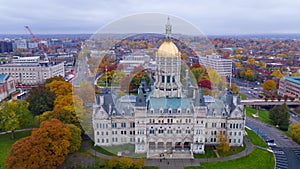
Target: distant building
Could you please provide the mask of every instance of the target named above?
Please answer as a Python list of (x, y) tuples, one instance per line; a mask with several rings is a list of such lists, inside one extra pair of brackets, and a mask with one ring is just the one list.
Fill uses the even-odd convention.
[(16, 91), (15, 86), (14, 80), (8, 75), (10, 74), (2, 73), (0, 75), (0, 101), (2, 101), (15, 91)]
[(17, 49), (27, 49), (27, 43), (26, 39), (17, 39), (15, 40), (14, 41), (14, 47)]
[(64, 77), (65, 73), (64, 72), (64, 63), (55, 64), (51, 64), (47, 61), (40, 60), (39, 56), (33, 57), (24, 57), (14, 56), (11, 62), (10, 63), (2, 64), (0, 66), (0, 73), (4, 73), (9, 74), (11, 78), (15, 80), (16, 83), (19, 83), (25, 85), (35, 85), (42, 84), (46, 81), (44, 80), (55, 76), (60, 76)]
[(119, 64), (123, 66), (124, 68), (124, 72), (128, 74), (135, 68), (133, 67), (137, 67), (142, 66), (146, 69), (147, 69), (150, 61), (150, 56), (148, 55), (135, 55), (137, 54), (133, 55), (134, 54), (126, 56), (125, 56), (123, 60), (120, 60)]
[(224, 76), (232, 76), (232, 60), (230, 59), (221, 58), (221, 56), (220, 55), (212, 54), (213, 55), (200, 56), (199, 59), (200, 64), (206, 67), (209, 67), (213, 69), (219, 73), (219, 75)]
[(300, 76), (284, 76), (284, 77), (280, 79), (279, 84), (278, 94), (284, 96), (284, 95), (291, 96), (298, 98), (300, 98)]
[(0, 41), (0, 53), (3, 53), (8, 52), (8, 53), (13, 51), (13, 49), (12, 42), (6, 41)]

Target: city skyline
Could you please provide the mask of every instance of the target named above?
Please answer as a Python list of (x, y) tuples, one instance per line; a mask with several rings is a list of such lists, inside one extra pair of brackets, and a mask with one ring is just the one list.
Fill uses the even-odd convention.
[(117, 0), (111, 1), (89, 1), (89, 3), (77, 1), (72, 3), (56, 1), (50, 1), (46, 3), (40, 3), (34, 0), (20, 2), (7, 1), (0, 8), (0, 19), (4, 23), (0, 29), (1, 34), (28, 34), (24, 27), (26, 25), (30, 26), (32, 30), (35, 34), (61, 34), (94, 33), (101, 28), (110, 23), (117, 20), (133, 14), (144, 13), (160, 13), (167, 14), (179, 17), (191, 23), (208, 35), (230, 35), (253, 34), (260, 34), (299, 33), (300, 27), (299, 17), (300, 12), (298, 9), (300, 2), (294, 1), (290, 1), (286, 2), (281, 0), (259, 2), (261, 1), (240, 1), (232, 0), (224, 2), (220, 1), (215, 1), (211, 2), (207, 1), (189, 1), (189, 3), (182, 1), (166, 1), (162, 2), (156, 1), (146, 1), (140, 2), (130, 0), (123, 2)]

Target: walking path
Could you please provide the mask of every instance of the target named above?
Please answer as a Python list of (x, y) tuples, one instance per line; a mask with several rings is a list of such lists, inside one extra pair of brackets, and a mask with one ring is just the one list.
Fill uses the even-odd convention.
[[(215, 158), (210, 158), (190, 159), (146, 159), (145, 166), (157, 166), (161, 169), (182, 169), (186, 166), (199, 166), (201, 161), (202, 162), (215, 162), (233, 160), (247, 155), (252, 152), (255, 146), (245, 137), (244, 140), (246, 145), (246, 149), (241, 152), (237, 154), (225, 157)], [(89, 146), (88, 141), (84, 140), (83, 139), (82, 144), (83, 148), (87, 150), (90, 153), (98, 157), (107, 159), (111, 159), (112, 157), (95, 151)]]
[[(14, 130), (14, 133), (26, 131), (30, 131), (34, 128), (26, 128), (24, 129)], [(0, 132), (0, 135), (9, 134), (7, 133), (12, 133), (12, 131), (6, 131), (4, 132)]]

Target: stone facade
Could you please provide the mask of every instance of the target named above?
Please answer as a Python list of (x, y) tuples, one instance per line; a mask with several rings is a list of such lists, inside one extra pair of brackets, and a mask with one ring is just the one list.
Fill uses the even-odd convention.
[[(138, 96), (124, 96), (118, 99), (113, 93), (105, 92), (97, 96), (93, 111), (94, 140), (96, 146), (111, 146), (132, 143), (135, 147), (134, 153), (147, 153), (147, 157), (151, 158), (163, 153), (173, 154), (169, 156), (174, 158), (177, 152), (177, 158), (185, 157), (193, 158), (193, 153), (205, 153), (204, 149), (205, 145), (217, 145), (219, 140), (220, 133), (222, 133), (229, 143), (230, 146), (242, 146), (244, 133), (245, 119), (245, 115), (239, 97), (231, 93), (231, 91), (224, 91), (213, 101), (206, 101), (202, 94), (201, 89), (197, 89), (190, 85), (182, 86), (180, 80), (180, 68), (181, 61), (179, 51), (176, 46), (171, 40), (169, 35), (171, 26), (167, 24), (166, 36), (166, 40), (159, 48), (157, 54), (157, 67), (155, 75), (155, 82), (150, 84), (150, 90), (146, 90), (146, 82), (143, 77), (138, 92)], [(186, 153), (190, 156), (180, 156), (180, 153)], [(187, 84), (192, 84), (188, 81)]]

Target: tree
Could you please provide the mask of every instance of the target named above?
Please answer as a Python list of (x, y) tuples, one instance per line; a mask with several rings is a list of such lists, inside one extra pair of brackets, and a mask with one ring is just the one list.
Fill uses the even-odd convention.
[(72, 153), (78, 150), (79, 150), (79, 149), (81, 145), (82, 138), (81, 137), (81, 129), (78, 127), (72, 124), (66, 124), (66, 126), (70, 129), (71, 133), (70, 145), (69, 148), (68, 147), (70, 153)]
[(108, 161), (108, 166), (109, 168), (113, 168), (117, 166), (118, 164), (118, 159), (116, 156), (112, 158)]
[(271, 109), (269, 117), (273, 124), (277, 126), (278, 125), (281, 130), (288, 130), (289, 125), (289, 121), (290, 117), (289, 110), (288, 106), (284, 103), (284, 104), (280, 106), (276, 106)]
[(197, 82), (201, 80), (203, 76), (204, 72), (205, 74), (205, 69), (201, 67), (196, 67), (198, 68), (192, 68), (191, 71), (193, 74)]
[[(62, 96), (60, 100), (55, 102), (55, 105), (53, 111), (49, 111), (45, 112), (41, 115), (35, 118), (40, 122), (47, 120), (50, 120), (51, 118), (55, 118), (66, 124), (73, 124), (80, 128), (81, 128), (80, 122), (79, 122), (77, 113), (75, 112), (77, 111), (85, 111), (83, 110), (84, 108), (83, 107), (79, 107), (79, 105), (83, 106), (82, 105), (81, 99), (75, 96), (70, 95)], [(74, 101), (79, 103), (75, 105)]]
[(223, 152), (227, 152), (231, 149), (230, 148), (229, 144), (222, 131), (221, 131), (218, 139), (218, 143), (217, 150)]
[(206, 79), (202, 79), (204, 80), (200, 80), (198, 83), (198, 86), (204, 88), (211, 89), (212, 88), (211, 83), (211, 81)]
[(209, 79), (212, 83), (212, 87), (221, 90), (225, 88), (225, 82), (218, 73), (218, 72), (208, 67), (207, 70), (207, 74), (208, 72)]
[(49, 87), (50, 91), (55, 93), (55, 101), (57, 101), (62, 97), (67, 95), (71, 95), (72, 93), (72, 87), (71, 83), (64, 81), (54, 81), (49, 84), (45, 86), (48, 87)]
[(273, 71), (271, 75), (272, 76), (279, 78), (282, 78), (283, 76), (283, 75), (280, 70), (281, 69), (276, 69), (278, 70)]
[(128, 157), (124, 157), (124, 156), (120, 159), (119, 164), (121, 169), (130, 169), (133, 165), (133, 160), (130, 158)]
[(14, 101), (10, 102), (6, 102), (1, 105), (0, 114), (0, 129), (6, 131), (12, 131), (11, 138), (12, 139), (14, 139), (14, 130), (24, 127), (33, 118), (28, 109), (29, 103), (25, 101)]
[(63, 163), (64, 160), (69, 151), (68, 148), (70, 145), (71, 133), (68, 127), (58, 120), (56, 119), (52, 119), (49, 121), (45, 121), (40, 124), (40, 128), (33, 129), (31, 136), (21, 139), (12, 145), (9, 155), (6, 160), (9, 169), (14, 168), (30, 168), (34, 169), (43, 168), (55, 168)]
[(239, 93), (239, 89), (237, 85), (234, 83), (232, 83), (230, 88), (230, 85), (229, 88), (232, 92), (232, 93), (237, 94)]
[(272, 80), (267, 80), (262, 84), (263, 90), (271, 91), (269, 90), (276, 90), (276, 82)]
[(65, 80), (62, 76), (58, 75), (60, 76), (56, 76), (46, 79), (45, 83), (46, 85), (52, 83), (54, 81), (65, 81)]
[(50, 92), (49, 88), (47, 88), (43, 86), (39, 86), (39, 87), (31, 89), (27, 98), (26, 99), (29, 103), (29, 109), (32, 115), (39, 115), (43, 113), (44, 112), (49, 111), (53, 109), (54, 101), (55, 97), (55, 93), (54, 92)]
[(146, 72), (144, 71), (140, 72), (136, 73), (138, 74), (132, 74), (133, 77), (132, 78), (130, 84), (133, 88), (133, 89), (137, 89), (140, 85), (141, 80), (144, 75), (144, 79), (145, 78), (147, 84), (149, 84), (150, 80), (150, 78)]
[(290, 129), (293, 140), (297, 142), (299, 145), (300, 143), (300, 125), (298, 122), (297, 124), (293, 124)]
[(249, 58), (246, 63), (252, 65), (256, 64), (255, 63), (255, 59), (253, 58)]
[(141, 158), (137, 159), (134, 161), (134, 168), (137, 169), (143, 169), (145, 162), (145, 160)]

